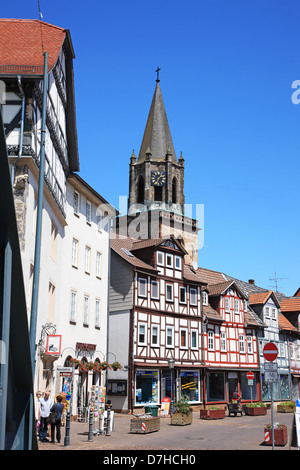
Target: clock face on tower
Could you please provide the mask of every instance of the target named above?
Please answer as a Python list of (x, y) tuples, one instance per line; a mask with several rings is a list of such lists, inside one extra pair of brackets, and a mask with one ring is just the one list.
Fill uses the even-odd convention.
[(164, 171), (157, 170), (151, 172), (151, 185), (154, 186), (164, 186), (166, 183), (166, 172)]

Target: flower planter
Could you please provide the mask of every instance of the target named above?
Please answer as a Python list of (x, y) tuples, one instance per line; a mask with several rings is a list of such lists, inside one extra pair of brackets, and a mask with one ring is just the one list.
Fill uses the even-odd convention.
[[(279, 426), (276, 428), (274, 428), (274, 445), (277, 446), (282, 446), (286, 445), (287, 441), (287, 427), (283, 425), (284, 426)], [(265, 444), (268, 445), (272, 445), (272, 428), (267, 426), (264, 430), (265, 434)]]
[(192, 413), (188, 414), (178, 413), (173, 413), (171, 416), (171, 424), (174, 425), (188, 425), (192, 423)]
[(202, 409), (204, 410), (200, 410), (200, 419), (213, 419), (211, 420), (217, 419), (221, 419), (225, 418), (225, 409)]
[(246, 415), (253, 416), (257, 416), (266, 415), (267, 413), (267, 407), (265, 406), (261, 407), (255, 407), (245, 406), (244, 410)]
[(295, 412), (296, 409), (295, 404), (286, 404), (282, 403), (277, 405), (277, 412), (288, 413)]
[(130, 426), (130, 432), (133, 433), (141, 434), (145, 434), (157, 431), (159, 431), (160, 427), (160, 418), (156, 417), (151, 417), (153, 418), (135, 418), (131, 419)]

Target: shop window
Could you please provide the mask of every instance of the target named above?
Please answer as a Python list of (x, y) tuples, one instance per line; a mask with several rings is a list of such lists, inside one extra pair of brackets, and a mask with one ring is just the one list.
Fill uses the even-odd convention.
[(138, 370), (136, 373), (135, 394), (136, 400), (136, 405), (140, 404), (151, 403), (158, 403), (158, 371), (149, 370)]
[(225, 399), (225, 374), (221, 372), (211, 372), (207, 374), (207, 401), (224, 401)]
[(182, 371), (180, 372), (181, 394), (181, 398), (185, 398), (190, 402), (198, 402), (199, 400), (199, 373), (198, 371), (194, 372), (190, 371)]
[(247, 372), (242, 372), (240, 378), (241, 382), (240, 387), (241, 385), (241, 396), (243, 400), (256, 400), (257, 398), (256, 375), (254, 375), (253, 384), (254, 385), (249, 385), (249, 381), (247, 378)]

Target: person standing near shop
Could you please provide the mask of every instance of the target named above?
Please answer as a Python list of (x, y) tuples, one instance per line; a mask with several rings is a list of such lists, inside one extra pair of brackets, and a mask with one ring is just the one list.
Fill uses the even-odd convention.
[(50, 410), (53, 404), (53, 402), (51, 398), (50, 397), (50, 392), (46, 391), (44, 395), (45, 396), (40, 399), (40, 429), (39, 436), (40, 436), (39, 440), (42, 442), (50, 442), (47, 438), (47, 424), (48, 426), (47, 419), (50, 414)]
[(59, 395), (56, 400), (57, 400), (57, 403), (56, 403), (51, 407), (50, 412), (56, 412), (56, 419), (55, 423), (51, 423), (51, 442), (54, 443), (54, 439), (55, 429), (56, 427), (56, 438), (58, 443), (60, 443), (61, 437), (60, 426), (61, 428), (61, 419), (64, 406), (62, 403), (62, 397)]

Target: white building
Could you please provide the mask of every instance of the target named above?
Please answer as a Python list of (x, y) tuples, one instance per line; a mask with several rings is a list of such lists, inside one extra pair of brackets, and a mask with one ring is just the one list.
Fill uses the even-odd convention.
[[(91, 350), (102, 361), (106, 354), (106, 326), (109, 238), (96, 215), (96, 208), (107, 202), (74, 172), (79, 172), (73, 67), (74, 52), (69, 31), (37, 20), (0, 19), (0, 32), (2, 40), (7, 46), (0, 51), (0, 78), (3, 91), (1, 107), (11, 170), (28, 311), (28, 324), (31, 316), (32, 290), (35, 256), (36, 224), (40, 154), (44, 56), (43, 51), (48, 52), (48, 76), (45, 145), (45, 179), (43, 200), (38, 309), (36, 332), (35, 378), (34, 382), (35, 390), (51, 390), (52, 395), (61, 391), (62, 381), (56, 371), (58, 364), (63, 365), (68, 356), (80, 358), (86, 357), (86, 347), (92, 359)], [(51, 351), (49, 339), (58, 341)], [(87, 206), (91, 211), (91, 218), (87, 220), (86, 212)], [(107, 212), (113, 216), (113, 210), (108, 205)], [(86, 377), (77, 376), (87, 384)], [(79, 400), (73, 400), (74, 408)], [(74, 239), (78, 242), (75, 250)]]

